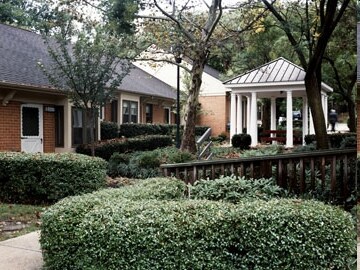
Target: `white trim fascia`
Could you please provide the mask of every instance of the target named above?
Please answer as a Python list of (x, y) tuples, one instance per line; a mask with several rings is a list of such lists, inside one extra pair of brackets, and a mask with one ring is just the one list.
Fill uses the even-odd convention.
[(281, 82), (261, 83), (250, 83), (232, 84), (228, 85), (226, 84), (224, 85), (225, 87), (230, 89), (235, 88), (272, 88), (277, 87), (279, 90), (279, 87), (283, 87), (300, 86), (305, 86), (304, 81), (295, 81), (293, 82)]

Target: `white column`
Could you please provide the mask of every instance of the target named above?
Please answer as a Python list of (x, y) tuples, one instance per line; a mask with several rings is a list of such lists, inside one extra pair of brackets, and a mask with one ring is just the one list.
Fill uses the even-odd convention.
[(230, 140), (236, 133), (236, 95), (233, 93), (231, 93), (231, 103), (230, 120)]
[(270, 119), (271, 117), (270, 128), (272, 130), (276, 130), (276, 99), (275, 97), (271, 97), (271, 114)]
[(256, 147), (258, 142), (257, 125), (257, 97), (256, 92), (252, 92), (251, 95), (251, 106), (250, 115), (250, 133), (252, 141), (251, 142), (251, 147)]
[(309, 118), (308, 111), (309, 109), (308, 105), (308, 101), (306, 96), (304, 96), (303, 99), (303, 112), (302, 116), (303, 126), (303, 135), (302, 133), (303, 139), (303, 145), (305, 145), (305, 135), (309, 134), (309, 127), (308, 125), (309, 121), (308, 116)]
[(246, 100), (247, 108), (246, 106), (247, 113), (246, 122), (247, 120), (246, 124), (247, 132), (245, 133), (250, 134), (250, 123), (251, 119), (250, 117), (251, 113), (250, 98), (249, 96), (246, 96), (246, 98), (247, 102)]
[(309, 134), (315, 134), (315, 132), (313, 120), (312, 114), (310, 108), (309, 109)]
[(243, 132), (243, 125), (242, 121), (243, 117), (242, 112), (243, 108), (242, 107), (242, 95), (238, 95), (237, 98), (237, 129), (236, 133), (238, 134), (242, 134)]
[(287, 106), (286, 121), (286, 143), (285, 147), (288, 148), (292, 148), (293, 146), (293, 116), (292, 112), (293, 110), (292, 97), (292, 93), (291, 91), (287, 91), (286, 108)]
[(328, 125), (328, 98), (327, 94), (324, 94), (324, 111), (325, 123), (327, 127)]

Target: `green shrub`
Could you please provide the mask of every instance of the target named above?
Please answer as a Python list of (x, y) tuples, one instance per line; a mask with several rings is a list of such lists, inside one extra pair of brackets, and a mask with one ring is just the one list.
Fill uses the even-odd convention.
[(163, 188), (164, 180), (157, 180), (155, 184), (149, 179), (137, 185), (115, 189), (105, 190), (88, 195), (68, 198), (51, 207), (43, 214), (40, 240), (44, 255), (45, 268), (50, 270), (63, 269), (125, 269), (289, 269), (345, 269), (355, 249), (355, 232), (351, 216), (342, 210), (313, 201), (290, 200), (252, 201), (236, 205), (228, 203), (202, 200), (185, 200), (180, 192), (184, 186), (178, 181), (168, 182), (177, 194), (176, 201), (169, 200), (170, 194), (163, 195), (170, 187)]
[[(95, 147), (95, 155), (104, 159), (109, 160), (112, 155), (117, 152), (120, 153), (124, 153), (138, 151), (153, 150), (159, 148), (166, 147), (172, 145), (172, 140), (170, 136), (151, 135), (144, 137), (139, 137), (127, 139), (112, 140), (105, 142), (98, 143)], [(82, 154), (91, 155), (90, 145), (81, 145), (76, 148), (76, 152)]]
[[(176, 125), (172, 124), (173, 125), (165, 124), (141, 124), (139, 123), (135, 124), (131, 124), (127, 123), (125, 124), (121, 124), (120, 127), (120, 136), (123, 136), (127, 138), (131, 138), (146, 135), (171, 135), (175, 134), (176, 130)], [(201, 136), (208, 128), (209, 127), (203, 126), (196, 126), (195, 129), (195, 135), (197, 136)], [(183, 130), (183, 126), (180, 126), (180, 132), (181, 134)]]
[(101, 121), (101, 140), (107, 140), (117, 138), (119, 134), (119, 128), (117, 124), (118, 123), (111, 122), (107, 122), (103, 121), (102, 123)]
[[(332, 134), (328, 134), (329, 142), (331, 147), (334, 148), (340, 148), (343, 140), (349, 141), (354, 141), (354, 140), (349, 138), (354, 138), (355, 140), (356, 142), (356, 133), (330, 133)], [(316, 136), (314, 135), (306, 135), (305, 138), (305, 143), (308, 145), (316, 142)], [(352, 144), (348, 146), (352, 148), (354, 144)]]
[(236, 134), (232, 136), (231, 142), (233, 147), (242, 149), (242, 150), (251, 148), (250, 147), (251, 141), (251, 136), (248, 134)]
[(257, 149), (249, 150), (243, 152), (241, 156), (241, 157), (245, 157), (262, 156), (275, 155), (280, 154), (283, 152), (284, 148), (283, 146), (275, 145), (269, 145), (269, 146)]
[(104, 160), (77, 154), (66, 153), (58, 154), (36, 154), (14, 153), (0, 153), (0, 201), (12, 203), (25, 203), (29, 204), (52, 203), (65, 197), (84, 193), (91, 192), (105, 186), (106, 168), (107, 164)]
[(203, 199), (219, 201), (225, 201), (233, 203), (238, 203), (246, 199), (259, 199), (268, 200), (274, 198), (279, 198), (285, 196), (286, 193), (283, 189), (276, 185), (272, 179), (251, 179), (239, 178), (235, 176), (230, 176), (212, 180), (202, 180), (198, 181), (192, 186), (190, 186), (190, 193), (192, 198), (197, 199)]
[(161, 148), (151, 151), (141, 151), (125, 154), (116, 153), (109, 159), (108, 173), (111, 177), (115, 177), (119, 176), (131, 178), (147, 178), (152, 177), (159, 176), (161, 173), (159, 168), (161, 164), (170, 163), (181, 163), (196, 159), (193, 155), (188, 152), (182, 152), (178, 149), (174, 147), (167, 147), (165, 148)]

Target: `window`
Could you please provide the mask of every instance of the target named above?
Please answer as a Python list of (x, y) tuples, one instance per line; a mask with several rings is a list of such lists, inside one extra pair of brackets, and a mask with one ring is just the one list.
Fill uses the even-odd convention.
[(123, 103), (123, 123), (137, 123), (138, 121), (138, 102), (124, 100)]
[(62, 106), (56, 106), (55, 109), (55, 146), (58, 147), (64, 147), (64, 107)]
[(171, 124), (170, 117), (170, 110), (169, 108), (165, 108), (164, 111), (164, 115), (165, 119), (164, 120), (165, 124)]
[[(91, 130), (93, 129), (95, 141), (97, 137), (96, 134), (97, 119), (95, 119), (94, 127), (91, 129), (91, 125), (87, 119), (91, 120), (90, 119), (90, 118), (86, 116), (86, 114), (84, 110), (79, 108), (73, 108), (72, 111), (72, 142), (73, 146), (79, 145), (80, 144), (89, 143), (90, 141)], [(86, 122), (86, 130), (85, 128), (84, 130), (85, 124)]]
[(146, 123), (152, 123), (153, 121), (153, 105), (151, 104), (146, 104)]

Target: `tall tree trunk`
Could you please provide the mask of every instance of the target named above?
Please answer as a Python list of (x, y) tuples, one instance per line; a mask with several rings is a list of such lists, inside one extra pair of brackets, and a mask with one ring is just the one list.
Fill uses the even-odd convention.
[[(347, 100), (348, 106), (349, 120), (348, 125), (350, 132), (356, 132), (356, 106), (353, 100)], [(360, 117), (359, 115), (358, 117)]]
[(320, 84), (318, 83), (318, 79), (315, 73), (307, 72), (305, 78), (305, 84), (309, 105), (313, 119), (316, 136), (317, 146), (318, 149), (329, 149), (329, 143), (326, 129), (326, 125), (321, 100), (321, 93)]
[(191, 153), (196, 153), (195, 132), (196, 121), (198, 104), (198, 97), (200, 93), (200, 89), (202, 82), (202, 76), (207, 57), (205, 50), (198, 50), (196, 57), (193, 61), (191, 75), (192, 73), (191, 82), (191, 86), (190, 88), (186, 106), (186, 112), (184, 116), (185, 122), (183, 135), (180, 150), (183, 151), (188, 151)]

